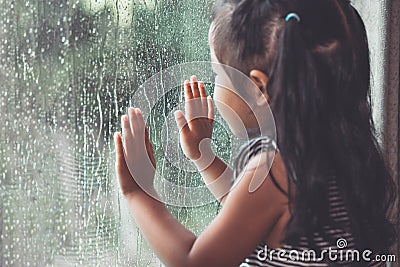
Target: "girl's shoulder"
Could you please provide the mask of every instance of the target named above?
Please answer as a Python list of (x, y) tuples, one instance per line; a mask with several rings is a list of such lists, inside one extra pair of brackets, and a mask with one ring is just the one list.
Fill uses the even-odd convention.
[[(268, 136), (262, 136), (250, 140), (241, 147), (235, 161), (233, 170), (234, 172), (232, 182), (233, 185), (237, 183), (244, 174), (249, 172), (256, 173), (260, 173), (259, 181), (255, 180), (251, 187), (252, 191), (257, 189), (264, 180), (269, 177), (277, 189), (287, 197), (289, 187), (285, 167), (279, 152), (278, 146), (274, 140)], [(292, 190), (292, 194), (294, 194), (294, 190)]]
[(250, 170), (257, 167), (265, 166), (269, 169), (271, 167), (272, 163), (275, 153), (279, 151), (276, 143), (273, 139), (268, 136), (263, 136), (255, 138), (249, 140), (244, 144), (240, 147), (239, 152), (234, 162), (234, 167), (233, 165), (234, 173), (234, 180), (243, 170)]

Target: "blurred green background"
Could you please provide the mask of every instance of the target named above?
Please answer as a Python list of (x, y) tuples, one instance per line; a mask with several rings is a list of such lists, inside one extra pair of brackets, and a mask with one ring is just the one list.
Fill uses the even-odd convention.
[[(160, 266), (159, 261), (149, 248), (132, 221), (118, 190), (114, 170), (114, 151), (112, 136), (119, 128), (119, 118), (126, 110), (137, 88), (148, 78), (161, 70), (179, 63), (204, 60), (209, 60), (207, 37), (212, 0), (118, 0), (114, 1), (100, 0), (0, 0), (0, 227), (0, 266)], [(216, 202), (196, 208), (169, 207), (175, 216), (195, 233), (199, 234), (213, 218), (218, 210)], [(178, 184), (181, 180), (200, 181), (199, 175), (188, 172), (171, 172), (166, 164), (159, 163), (165, 174), (173, 177)], [(162, 141), (156, 124), (150, 128), (158, 160), (163, 161)], [(222, 142), (217, 148), (219, 154), (229, 160), (229, 142)], [(161, 107), (153, 115), (156, 119), (165, 116)], [(225, 131), (216, 129), (216, 137), (227, 138)]]

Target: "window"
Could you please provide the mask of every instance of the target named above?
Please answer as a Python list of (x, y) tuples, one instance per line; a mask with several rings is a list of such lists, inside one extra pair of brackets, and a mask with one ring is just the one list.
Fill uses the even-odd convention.
[[(26, 0), (20, 1), (0, 1), (0, 52), (0, 75), (1, 79), (0, 104), (0, 235), (0, 266), (7, 266), (117, 266), (160, 266), (159, 262), (135, 227), (119, 193), (114, 171), (114, 152), (112, 134), (119, 129), (119, 118), (125, 112), (138, 87), (147, 79), (161, 70), (179, 63), (209, 59), (207, 39), (211, 1), (143, 0), (128, 1), (86, 0), (77, 1), (71, 0)], [(156, 126), (166, 118), (162, 105), (156, 108), (153, 115), (151, 137), (157, 154), (159, 171), (177, 182), (182, 180), (195, 181), (199, 179), (199, 175), (189, 171), (177, 172), (163, 163), (164, 153), (162, 129)], [(174, 215), (194, 232), (199, 233), (215, 216), (218, 206), (214, 201), (205, 206), (190, 208), (169, 206)], [(225, 131), (217, 130), (214, 134), (225, 135)], [(224, 154), (225, 148), (221, 147), (219, 151)]]
[[(161, 265), (135, 226), (119, 193), (114, 171), (114, 152), (112, 134), (119, 129), (119, 119), (134, 98), (138, 89), (148, 78), (162, 70), (183, 62), (210, 60), (207, 40), (211, 0), (0, 0), (0, 255), (0, 266), (157, 266)], [(385, 57), (386, 9), (392, 1), (354, 0), (365, 20), (371, 48), (374, 116), (379, 133), (383, 132), (385, 111), (392, 106), (393, 124), (398, 116), (391, 104), (397, 97), (388, 98), (388, 104), (382, 104), (387, 73), (382, 72)], [(177, 103), (177, 95), (166, 93), (153, 110), (149, 120), (151, 137), (156, 153), (159, 172), (174, 183), (188, 183), (194, 186), (199, 184), (201, 177), (190, 169), (178, 170), (169, 163), (182, 158), (182, 154), (170, 153), (168, 144), (176, 135), (171, 128), (162, 127), (169, 118), (168, 110)], [(215, 201), (196, 207), (168, 206), (173, 214), (197, 235), (213, 219), (219, 208)], [(215, 147), (218, 154), (228, 161), (234, 148), (230, 134), (225, 127), (217, 123), (214, 131)], [(398, 138), (389, 134), (386, 146), (392, 146)], [(398, 152), (389, 152), (394, 170)], [(398, 134), (398, 127), (391, 124), (385, 128)]]

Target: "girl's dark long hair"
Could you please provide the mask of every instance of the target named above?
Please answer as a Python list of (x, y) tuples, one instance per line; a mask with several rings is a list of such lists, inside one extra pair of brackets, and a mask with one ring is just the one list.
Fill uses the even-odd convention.
[[(347, 0), (226, 0), (216, 3), (213, 15), (214, 30), (213, 39), (216, 54), (221, 62), (234, 67), (248, 75), (252, 68), (263, 70), (269, 77), (267, 90), (272, 102), (271, 108), (275, 117), (277, 129), (277, 142), (286, 168), (290, 191), (294, 190), (294, 197), (288, 192), (289, 199), (292, 208), (291, 219), (288, 225), (285, 242), (295, 242), (301, 236), (308, 236), (311, 241), (315, 231), (322, 233), (322, 226), (336, 224), (328, 212), (328, 180), (333, 177), (337, 183), (350, 218), (352, 232), (358, 248), (371, 250), (376, 253), (388, 252), (395, 239), (395, 229), (388, 219), (388, 214), (393, 204), (395, 195), (393, 180), (385, 163), (378, 143), (375, 136), (370, 104), (370, 73), (369, 50), (364, 24), (359, 14)], [(301, 20), (292, 19), (285, 21), (286, 14), (296, 12)]]

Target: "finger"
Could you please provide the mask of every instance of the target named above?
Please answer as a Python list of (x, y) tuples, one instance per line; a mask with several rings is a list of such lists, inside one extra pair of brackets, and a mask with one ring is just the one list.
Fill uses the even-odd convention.
[(121, 133), (117, 132), (114, 135), (115, 144), (116, 152), (116, 167), (119, 168), (124, 169), (128, 169), (128, 167), (126, 163), (124, 148), (123, 143), (123, 139), (121, 135)]
[(129, 107), (128, 110), (129, 121), (131, 130), (134, 136), (135, 132), (135, 128), (136, 128), (138, 123), (137, 122), (137, 118), (135, 110), (133, 107)]
[(141, 136), (145, 134), (145, 123), (142, 114), (141, 110), (138, 108), (136, 108), (134, 109), (135, 113), (135, 122), (136, 124), (134, 130), (135, 134), (141, 135)]
[(208, 115), (209, 121), (210, 119), (213, 123), (215, 114), (214, 111), (213, 101), (211, 97), (211, 96), (209, 96), (207, 97), (208, 109)]
[(190, 82), (186, 80), (185, 83), (185, 111), (188, 118), (188, 119), (192, 118), (194, 113), (196, 113), (196, 108), (194, 104), (195, 101), (194, 100), (192, 92), (190, 85)]
[(184, 85), (185, 96), (185, 100), (188, 101), (193, 98), (192, 90), (191, 90), (189, 81), (187, 80), (185, 80)]
[(203, 82), (199, 82), (200, 88), (200, 96), (205, 98), (207, 97), (204, 84)]
[(142, 126), (146, 125), (145, 124), (143, 117), (142, 112), (139, 108), (137, 108), (135, 109), (139, 125)]
[(202, 104), (202, 100), (200, 96), (199, 83), (196, 76), (194, 75), (190, 77), (191, 82), (191, 86), (193, 97), (190, 104), (191, 112), (189, 112), (187, 118), (189, 121), (189, 123), (194, 119), (203, 117), (205, 115), (203, 114), (204, 110)]
[(126, 162), (125, 159), (123, 146), (121, 133), (117, 132), (114, 134), (114, 138), (116, 153), (116, 162), (117, 166), (126, 166)]
[(148, 130), (146, 126), (145, 129), (145, 139), (146, 149), (147, 153), (150, 158), (151, 161), (154, 168), (156, 167), (156, 162), (155, 160), (153, 147), (150, 141), (149, 136)]
[(201, 98), (202, 112), (201, 116), (203, 117), (207, 117), (208, 107), (208, 100), (206, 95), (204, 83), (203, 82), (199, 82), (200, 92)]
[(180, 132), (189, 130), (189, 128), (187, 120), (183, 112), (179, 110), (178, 110), (174, 112), (175, 120), (178, 128)]
[(121, 126), (123, 135), (123, 139), (124, 147), (126, 147), (126, 141), (131, 139), (133, 137), (132, 132), (130, 126), (129, 119), (127, 115), (123, 115), (121, 118)]
[(194, 74), (191, 78), (191, 87), (194, 99), (195, 98), (201, 97), (200, 96), (200, 91), (199, 91), (197, 78)]

